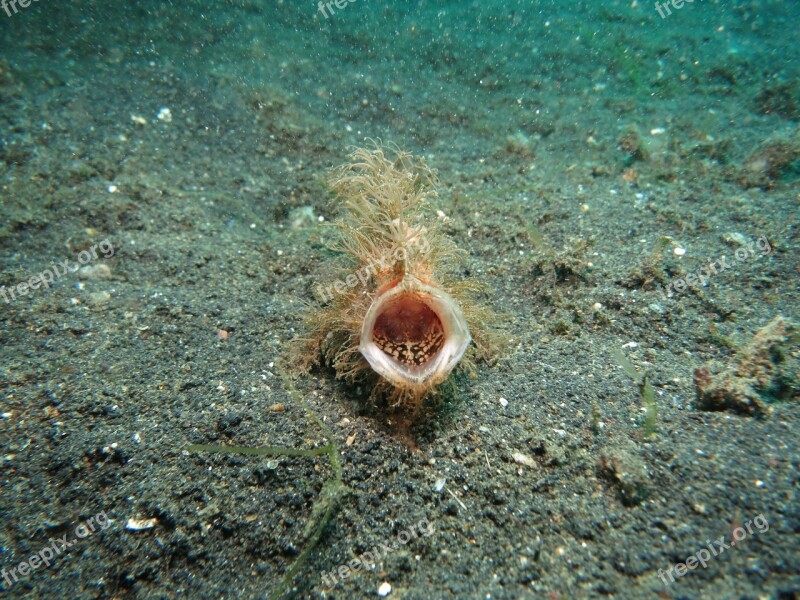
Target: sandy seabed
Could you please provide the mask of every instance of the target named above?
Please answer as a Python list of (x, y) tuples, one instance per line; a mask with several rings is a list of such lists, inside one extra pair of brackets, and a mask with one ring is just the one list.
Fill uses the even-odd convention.
[[(0, 587), (9, 598), (264, 598), (302, 557), (286, 595), (298, 598), (577, 598), (795, 598), (800, 592), (798, 341), (799, 96), (796, 33), (800, 15), (792, 2), (690, 2), (663, 19), (650, 2), (352, 3), (324, 17), (313, 3), (237, 1), (106, 5), (82, 0), (63, 5), (43, 0), (0, 18), (0, 238), (2, 347)], [(289, 394), (286, 363), (316, 286), (334, 277), (333, 227), (340, 206), (325, 185), (327, 172), (370, 138), (395, 143), (438, 170), (439, 188), (430, 215), (466, 254), (450, 275), (484, 282), (500, 345), (495, 362), (456, 375), (445, 399), (429, 407), (412, 428), (369, 400), (369, 389), (337, 381), (325, 367), (295, 377)], [(186, 451), (191, 444), (319, 448), (316, 456), (235, 455)], [(327, 509), (331, 517), (312, 551), (302, 554)]]

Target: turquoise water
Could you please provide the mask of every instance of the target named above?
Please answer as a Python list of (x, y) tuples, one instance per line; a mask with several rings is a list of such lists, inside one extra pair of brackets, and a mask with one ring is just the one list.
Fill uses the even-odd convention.
[[(33, 79), (101, 84), (125, 66), (141, 85), (174, 77), (195, 79), (212, 97), (215, 87), (237, 85), (265, 103), (290, 103), (334, 137), (358, 141), (365, 135), (387, 137), (431, 151), (454, 144), (484, 152), (486, 140), (515, 133), (547, 137), (555, 122), (569, 125), (557, 140), (564, 146), (600, 119), (616, 119), (626, 110), (660, 121), (696, 112), (711, 126), (722, 127), (736, 104), (748, 105), (747, 93), (761, 86), (796, 81), (798, 68), (792, 30), (797, 18), (793, 4), (784, 2), (694, 2), (666, 16), (649, 2), (503, 2), (358, 2), (328, 9), (309, 2), (262, 2), (186, 3), (179, 9), (166, 2), (117, 3), (112, 7), (87, 1), (52, 7), (40, 1), (1, 20), (4, 52)], [(120, 98), (144, 104), (148, 94)]]

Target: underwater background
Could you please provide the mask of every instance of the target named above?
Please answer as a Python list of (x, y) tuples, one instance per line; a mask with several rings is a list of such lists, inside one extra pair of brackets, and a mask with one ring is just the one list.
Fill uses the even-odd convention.
[[(389, 2), (376, 0), (127, 2), (0, 0), (0, 388), (0, 591), (7, 598), (787, 598), (800, 597), (800, 378), (800, 118), (799, 3), (787, 0)], [(320, 303), (313, 290), (335, 274), (334, 227), (341, 205), (326, 184), (330, 169), (347, 161), (352, 149), (380, 143), (420, 156), (439, 176), (429, 215), (462, 250), (451, 277), (481, 281), (498, 343), (495, 359), (455, 373), (451, 386), (409, 427), (371, 400), (369, 390), (342, 382), (326, 367), (292, 371), (292, 339), (303, 335), (303, 318)], [(269, 448), (232, 455), (210, 446)]]

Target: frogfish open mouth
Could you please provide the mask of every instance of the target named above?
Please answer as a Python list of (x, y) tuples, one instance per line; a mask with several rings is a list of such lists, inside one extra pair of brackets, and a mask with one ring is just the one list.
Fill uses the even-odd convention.
[(427, 201), (435, 196), (436, 175), (423, 160), (394, 148), (392, 161), (377, 143), (374, 148), (354, 150), (349, 161), (331, 172), (330, 187), (344, 203), (338, 223), (338, 240), (333, 248), (346, 259), (335, 278), (314, 288), (322, 307), (310, 313), (307, 322), (310, 335), (304, 339), (302, 363), (317, 361), (333, 366), (338, 377), (355, 382), (373, 374), (373, 395), (388, 395), (394, 405), (418, 407), (422, 399), (448, 378), (471, 347), (486, 355), (485, 319), (490, 312), (471, 300), (479, 286), (468, 280), (451, 281), (448, 275), (457, 259), (465, 254), (441, 230), (441, 220), (426, 215)]
[(368, 362), (373, 370), (397, 388), (405, 388), (422, 393), (443, 381), (462, 358), (471, 340), (469, 328), (459, 305), (451, 296), (439, 288), (423, 284), (411, 275), (407, 275), (400, 283), (375, 298), (369, 308), (363, 322), (360, 337), (359, 351)]

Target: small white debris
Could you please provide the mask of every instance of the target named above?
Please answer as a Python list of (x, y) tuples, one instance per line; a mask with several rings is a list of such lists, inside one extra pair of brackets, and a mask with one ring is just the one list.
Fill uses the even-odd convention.
[(653, 128), (650, 130), (650, 134), (654, 136), (663, 135), (666, 131), (666, 129), (661, 127), (655, 127), (657, 128)]
[[(466, 505), (460, 500), (452, 490), (448, 489), (447, 490), (448, 492), (461, 507), (466, 511), (468, 510)], [(467, 489), (467, 486), (465, 486), (465, 489)]]
[(111, 277), (111, 268), (106, 264), (100, 263), (93, 265), (88, 265), (81, 268), (78, 273), (79, 278), (84, 280), (95, 279), (107, 279)]
[(134, 122), (133, 123), (140, 126), (144, 126), (148, 124), (148, 122), (145, 118), (138, 115), (134, 115), (132, 114), (130, 119)]
[(756, 487), (760, 488), (764, 488), (766, 485), (766, 483), (764, 481), (760, 480), (755, 480), (754, 484), (755, 482)]
[(1, 414), (0, 413), (0, 417), (5, 419), (9, 419), (13, 416), (11, 412), (5, 412)]
[(119, 190), (118, 186), (112, 184), (107, 186), (107, 191), (110, 193), (117, 193)]
[(289, 221), (290, 225), (293, 230), (301, 229), (309, 226), (313, 226), (316, 221), (317, 223), (317, 218), (314, 207), (308, 204), (307, 206), (299, 207), (292, 210), (289, 214)]
[(742, 234), (738, 232), (729, 232), (722, 236), (723, 241), (730, 246), (737, 247), (744, 247), (747, 243), (747, 238)]
[(677, 256), (682, 256), (686, 254), (686, 249), (685, 249), (681, 247), (676, 247), (673, 249), (673, 253)]
[(441, 492), (444, 488), (446, 482), (446, 478), (440, 478), (436, 480), (434, 488), (436, 492)]
[(536, 463), (534, 459), (524, 454), (519, 452), (515, 452), (512, 456), (513, 460), (518, 464), (529, 467), (535, 467)]
[(107, 302), (112, 298), (111, 293), (106, 290), (95, 292), (89, 294), (89, 301), (91, 305), (98, 306), (102, 305)]
[(508, 401), (506, 398), (502, 397), (500, 397), (499, 400), (500, 403), (503, 408), (504, 408), (508, 406)]
[(603, 305), (599, 302), (595, 302), (592, 307), (594, 311), (598, 311), (602, 309), (603, 307)]
[(378, 594), (380, 597), (384, 597), (388, 596), (391, 592), (392, 588), (391, 584), (387, 582), (383, 582), (378, 589)]
[(622, 348), (626, 348), (628, 347), (633, 348), (637, 348), (638, 347), (638, 343), (631, 341), (632, 342), (628, 342), (622, 345)]
[(168, 123), (172, 121), (172, 114), (170, 108), (162, 107), (158, 113), (157, 118), (162, 121)]
[(131, 531), (139, 531), (151, 529), (155, 527), (158, 522), (157, 518), (143, 519), (129, 518), (125, 526), (125, 529)]

